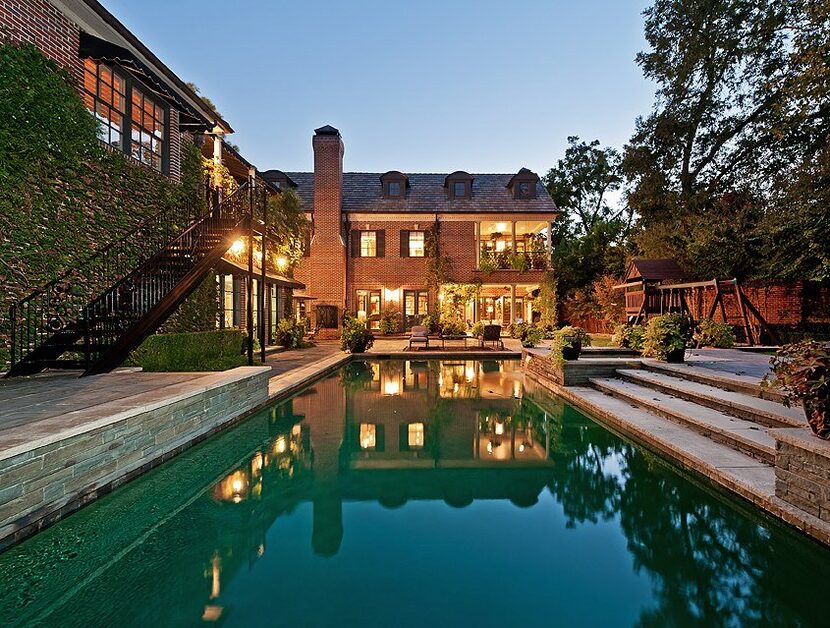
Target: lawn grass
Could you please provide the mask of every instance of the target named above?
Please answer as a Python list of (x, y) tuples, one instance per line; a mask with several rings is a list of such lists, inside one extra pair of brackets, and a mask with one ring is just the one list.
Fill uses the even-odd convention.
[(589, 333), (591, 340), (591, 346), (598, 347), (613, 347), (618, 346), (611, 341), (612, 334)]

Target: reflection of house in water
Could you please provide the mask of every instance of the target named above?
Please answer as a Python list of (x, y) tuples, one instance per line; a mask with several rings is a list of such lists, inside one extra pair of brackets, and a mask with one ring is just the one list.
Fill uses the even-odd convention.
[[(248, 527), (250, 545), (244, 553), (255, 557), (265, 551), (264, 536), (275, 519), (305, 501), (313, 502), (312, 548), (320, 556), (336, 555), (343, 537), (342, 508), (343, 501), (376, 501), (387, 507), (397, 507), (409, 500), (442, 500), (454, 507), (465, 507), (477, 499), (507, 499), (522, 507), (533, 505), (550, 479), (549, 442), (546, 413), (523, 397), (519, 362), (461, 361), (425, 361), (353, 363), (344, 369), (340, 378), (323, 379), (307, 391), (272, 410), (273, 432), (270, 441), (212, 486), (211, 497), (220, 509), (240, 512), (239, 526)], [(210, 599), (204, 619), (218, 619), (222, 613), (215, 601), (221, 589), (222, 573), (228, 570), (220, 557), (235, 553), (226, 547), (209, 558)], [(223, 513), (225, 525), (234, 518)]]

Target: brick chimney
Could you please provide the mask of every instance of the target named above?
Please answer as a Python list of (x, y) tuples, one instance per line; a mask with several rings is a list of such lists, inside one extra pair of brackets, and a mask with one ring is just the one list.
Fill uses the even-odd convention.
[[(312, 318), (316, 318), (314, 311), (316, 305), (335, 305), (338, 309), (338, 322), (342, 317), (346, 304), (346, 249), (341, 216), (344, 145), (338, 129), (327, 125), (315, 130), (312, 142), (314, 157), (314, 209), (313, 214), (314, 230), (306, 272), (300, 280), (307, 284), (306, 293), (318, 299), (311, 302)], [(321, 330), (321, 336), (339, 337), (338, 333)]]

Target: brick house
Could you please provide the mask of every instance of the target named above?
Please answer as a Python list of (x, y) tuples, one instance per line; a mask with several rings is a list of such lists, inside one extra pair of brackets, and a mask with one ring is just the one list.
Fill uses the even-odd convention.
[[(136, 167), (149, 169), (161, 176), (180, 182), (183, 147), (188, 141), (197, 144), (205, 158), (227, 168), (231, 176), (240, 184), (250, 181), (265, 188), (269, 194), (279, 194), (279, 190), (265, 181), (253, 165), (224, 139), (234, 129), (132, 33), (96, 0), (5, 0), (0, 3), (0, 43), (31, 44), (66, 71), (74, 80), (85, 105), (99, 123), (99, 140), (109, 150), (120, 153)], [(239, 247), (235, 245), (217, 265), (217, 327), (247, 327), (247, 265)], [(304, 286), (281, 273), (281, 268), (267, 268), (263, 313), (260, 317), (261, 268), (255, 264), (253, 285), (253, 327), (256, 332), (261, 321), (268, 331), (266, 342), (270, 342), (278, 320), (292, 313), (292, 290)], [(254, 243), (262, 242), (260, 233)]]
[(383, 310), (391, 307), (402, 313), (404, 330), (420, 322), (424, 315), (436, 312), (445, 291), (428, 287), (430, 241), (449, 262), (448, 282), (480, 285), (479, 296), (460, 306), (458, 313), (464, 321), (490, 321), (505, 325), (535, 319), (534, 300), (551, 256), (551, 223), (560, 213), (536, 174), (524, 168), (512, 174), (472, 174), (462, 171), (445, 174), (402, 173), (394, 170), (383, 173), (343, 172), (344, 143), (338, 130), (326, 125), (316, 130), (313, 137), (314, 172), (264, 171), (263, 178), (278, 186), (294, 188), (303, 200), (313, 224), (313, 234), (295, 277), (307, 287), (297, 300), (297, 313), (310, 316), (318, 327), (329, 327), (333, 321), (315, 320), (322, 316), (320, 306), (336, 308), (335, 324), (345, 312), (366, 320), (376, 330)]

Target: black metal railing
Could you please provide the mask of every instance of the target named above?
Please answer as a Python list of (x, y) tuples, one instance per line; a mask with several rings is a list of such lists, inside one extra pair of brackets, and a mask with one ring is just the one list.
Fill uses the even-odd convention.
[(87, 365), (176, 285), (195, 261), (255, 210), (250, 203), (254, 198), (245, 184), (223, 202), (195, 221), (181, 211), (167, 210), (151, 216), (129, 234), (96, 252), (80, 264), (11, 306), (11, 366), (37, 356), (38, 349), (46, 350), (53, 346), (70, 345), (83, 338), (82, 350)]

